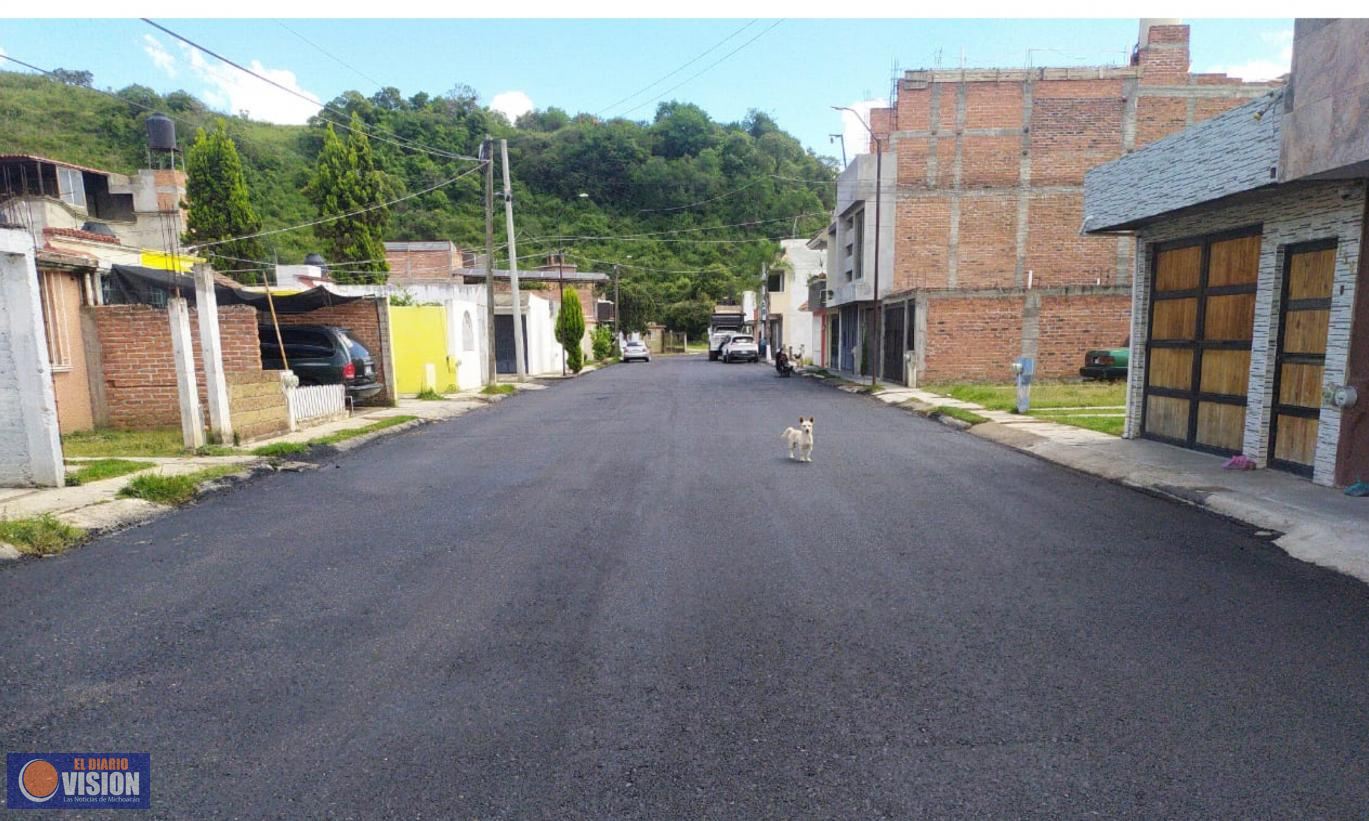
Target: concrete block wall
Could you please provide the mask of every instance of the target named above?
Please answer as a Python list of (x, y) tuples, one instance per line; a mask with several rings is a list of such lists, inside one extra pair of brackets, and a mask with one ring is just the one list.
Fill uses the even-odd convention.
[[(180, 422), (175, 365), (173, 357), (168, 312), (164, 309), (141, 305), (86, 306), (82, 310), (93, 319), (99, 341), (104, 408), (100, 415), (111, 427), (129, 429), (178, 426)], [(219, 313), (225, 372), (262, 371), (256, 309), (246, 306), (220, 306)], [(190, 311), (195, 361), (202, 406), (207, 406), (196, 311)]]
[(230, 412), (235, 434), (241, 443), (289, 431), (289, 414), (281, 379), (281, 370), (258, 370), (252, 371), (230, 371), (225, 374), (228, 385)]

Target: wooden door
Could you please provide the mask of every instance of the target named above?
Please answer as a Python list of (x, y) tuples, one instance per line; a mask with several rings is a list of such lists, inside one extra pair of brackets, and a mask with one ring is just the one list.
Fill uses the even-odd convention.
[(1149, 437), (1188, 447), (1220, 453), (1240, 452), (1243, 442), (1255, 300), (1261, 238), (1257, 230), (1240, 232), (1163, 246), (1155, 251), (1142, 430)]
[(1336, 254), (1335, 240), (1289, 247), (1285, 261), (1271, 427), (1270, 462), (1272, 466), (1311, 476), (1318, 434), (1322, 386)]

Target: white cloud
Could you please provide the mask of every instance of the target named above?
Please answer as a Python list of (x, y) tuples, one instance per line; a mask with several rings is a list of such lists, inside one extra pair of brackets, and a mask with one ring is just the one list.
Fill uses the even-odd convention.
[[(183, 69), (202, 84), (196, 93), (212, 108), (235, 115), (245, 111), (253, 119), (282, 124), (303, 124), (321, 108), (218, 60), (209, 58), (196, 48), (178, 42), (180, 54), (171, 52), (153, 35), (144, 35), (143, 49), (156, 67), (170, 77), (174, 77)], [(254, 72), (298, 93), (317, 98), (314, 94), (301, 87), (294, 72), (284, 68), (269, 68), (254, 58), (246, 66)]]
[(533, 102), (527, 94), (518, 90), (500, 92), (491, 99), (490, 108), (503, 113), (510, 122), (514, 122), (520, 116), (531, 111), (534, 107)]
[(875, 98), (849, 103), (848, 107), (859, 113), (859, 119), (851, 111), (841, 110), (842, 126), (846, 155), (850, 157), (869, 152), (870, 135), (860, 120), (862, 119), (868, 124), (871, 109), (877, 107), (884, 107), (888, 105), (887, 100)]
[(143, 49), (156, 67), (170, 77), (175, 77), (177, 73), (176, 61), (174, 55), (167, 51), (159, 40), (151, 34), (145, 34), (143, 38)]
[(1260, 38), (1269, 48), (1272, 54), (1252, 59), (1242, 63), (1216, 66), (1206, 69), (1206, 72), (1223, 73), (1249, 81), (1259, 81), (1276, 79), (1290, 71), (1293, 47), (1293, 30), (1288, 30), (1261, 33)]

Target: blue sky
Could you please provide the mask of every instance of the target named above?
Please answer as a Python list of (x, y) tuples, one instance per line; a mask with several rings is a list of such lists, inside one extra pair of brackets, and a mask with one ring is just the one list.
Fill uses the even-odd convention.
[[(762, 109), (819, 154), (840, 155), (828, 135), (844, 130), (853, 136), (860, 127), (829, 108), (887, 97), (894, 65), (902, 69), (964, 65), (1014, 67), (1032, 65), (1117, 64), (1136, 40), (1138, 20), (782, 20), (728, 20), (431, 20), (158, 20), (170, 29), (324, 101), (349, 88), (371, 94), (380, 84), (396, 86), (408, 96), (421, 90), (437, 95), (460, 83), (474, 87), (485, 101), (514, 112), (528, 105), (650, 119), (656, 105), (651, 98), (684, 82), (665, 97), (697, 102), (719, 121), (737, 120), (751, 108)], [(308, 104), (178, 43), (138, 20), (0, 20), (0, 51), (42, 67), (84, 68), (93, 72), (97, 86), (117, 88), (136, 82), (164, 92), (182, 87), (225, 111), (248, 110), (255, 118), (297, 123), (312, 113)], [(1291, 48), (1292, 19), (1191, 20), (1193, 70), (1224, 71), (1251, 79), (1266, 79), (1287, 70)], [(691, 65), (624, 103), (608, 107), (697, 58)]]

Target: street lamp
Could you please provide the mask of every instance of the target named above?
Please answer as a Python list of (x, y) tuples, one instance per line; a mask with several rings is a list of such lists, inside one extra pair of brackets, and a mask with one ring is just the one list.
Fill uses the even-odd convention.
[(852, 108), (843, 106), (831, 106), (835, 110), (849, 112), (866, 130), (875, 144), (876, 156), (875, 209), (875, 226), (873, 283), (874, 307), (873, 338), (871, 348), (874, 354), (874, 366), (871, 373), (871, 386), (876, 385), (882, 364), (882, 340), (879, 335), (882, 316), (879, 288), (880, 234), (881, 222), (881, 195), (883, 140), (875, 134), (863, 117)]

